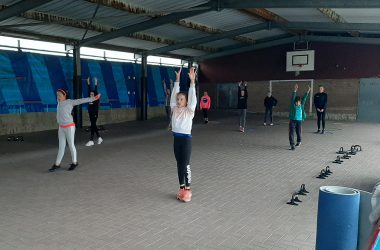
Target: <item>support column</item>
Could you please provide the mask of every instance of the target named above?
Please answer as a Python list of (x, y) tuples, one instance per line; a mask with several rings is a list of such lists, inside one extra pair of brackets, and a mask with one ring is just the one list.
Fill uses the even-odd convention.
[[(78, 46), (74, 46), (73, 53), (73, 62), (74, 67), (73, 84), (73, 99), (77, 99), (82, 98), (82, 79), (81, 72), (80, 51), (80, 47)], [(77, 128), (82, 128), (83, 123), (82, 118), (82, 105), (78, 105), (74, 107), (74, 121), (76, 125)]]
[(142, 55), (141, 72), (141, 96), (140, 119), (141, 121), (147, 120), (147, 111), (148, 105), (147, 101), (148, 91), (147, 87), (148, 83), (147, 70), (147, 55), (143, 54), (145, 55)]

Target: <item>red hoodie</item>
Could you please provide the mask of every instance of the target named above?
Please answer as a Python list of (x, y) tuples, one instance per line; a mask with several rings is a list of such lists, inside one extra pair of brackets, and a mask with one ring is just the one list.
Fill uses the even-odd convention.
[(201, 97), (200, 105), (200, 109), (210, 109), (211, 104), (211, 100), (209, 96), (207, 95)]

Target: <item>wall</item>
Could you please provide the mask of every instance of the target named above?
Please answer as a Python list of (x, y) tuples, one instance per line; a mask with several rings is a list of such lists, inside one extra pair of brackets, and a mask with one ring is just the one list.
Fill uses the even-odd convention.
[[(56, 112), (30, 112), (29, 113), (13, 114), (0, 114), (0, 135), (6, 135), (14, 133), (18, 134), (48, 130), (55, 130), (58, 126), (56, 122)], [(117, 123), (136, 120), (140, 110), (132, 107), (131, 109), (124, 109), (102, 110), (99, 111), (99, 118), (97, 124), (102, 125)], [(148, 119), (165, 116), (165, 112), (164, 107), (150, 107), (148, 110)], [(83, 126), (85, 127), (90, 125), (88, 114), (87, 112), (83, 112)]]
[[(56, 92), (58, 88), (67, 89), (72, 95), (73, 91), (73, 59), (68, 57), (9, 51), (0, 51), (0, 134), (8, 134), (13, 130), (18, 133), (46, 130), (56, 128), (55, 112), (57, 107)], [(88, 76), (92, 79), (96, 77), (99, 81), (98, 90), (102, 95), (100, 102), (100, 123), (115, 123), (136, 120), (136, 111), (140, 106), (140, 78), (141, 64), (82, 59), (81, 63), (82, 71), (82, 82), (83, 98), (89, 95), (87, 80)], [(175, 79), (174, 68), (165, 66), (148, 65), (148, 118), (164, 115), (163, 108), (165, 98), (163, 80), (168, 88), (171, 79)], [(183, 69), (181, 79), (181, 91), (187, 91), (187, 69)], [(83, 104), (83, 111), (84, 122), (87, 123), (87, 105)], [(90, 88), (94, 88), (93, 79)]]
[(236, 82), (243, 79), (249, 81), (259, 81), (287, 79), (354, 79), (376, 77), (380, 75), (380, 45), (374, 45), (342, 44), (328, 43), (312, 43), (310, 49), (315, 50), (315, 71), (305, 72), (301, 72), (300, 76), (295, 77), (294, 72), (286, 72), (286, 51), (293, 51), (293, 44), (289, 44), (220, 58), (205, 61), (200, 63), (200, 82), (217, 83)]
[[(263, 99), (265, 98), (270, 80), (315, 79), (314, 94), (318, 89), (317, 85), (321, 84), (325, 85), (326, 91), (329, 95), (328, 116), (329, 119), (336, 119), (355, 120), (357, 116), (357, 110), (359, 86), (360, 79), (380, 76), (380, 46), (376, 45), (339, 44), (327, 43), (312, 43), (310, 49), (315, 49), (315, 71), (307, 72), (301, 72), (300, 76), (295, 76), (294, 72), (286, 72), (286, 51), (293, 51), (293, 44), (283, 45), (242, 54), (208, 60), (200, 64), (200, 82), (208, 82), (205, 85), (229, 83), (237, 82), (241, 80), (247, 80), (249, 83), (249, 100), (248, 107), (250, 111), (260, 113), (264, 112)], [(293, 87), (294, 83), (276, 83), (273, 89), (274, 95), (279, 101), (279, 105), (275, 110), (275, 114), (282, 116), (287, 116), (290, 95)], [(217, 93), (214, 94), (213, 99), (217, 99)], [(304, 91), (301, 86), (300, 92)]]

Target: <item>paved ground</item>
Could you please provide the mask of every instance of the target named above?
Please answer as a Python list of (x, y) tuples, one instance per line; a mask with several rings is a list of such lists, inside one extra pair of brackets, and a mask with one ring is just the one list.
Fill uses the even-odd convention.
[[(7, 143), (5, 137), (0, 137), (0, 249), (256, 249), (314, 249), (316, 226), (318, 188), (322, 185), (342, 185), (370, 191), (379, 178), (380, 125), (371, 124), (328, 122), (329, 132), (325, 135), (314, 135), (314, 120), (304, 123), (303, 146), (294, 152), (288, 151), (287, 130), (287, 120), (281, 120), (273, 127), (263, 127), (258, 117), (250, 116), (246, 134), (237, 133), (236, 118), (231, 112), (216, 116), (207, 126), (196, 121), (193, 132), (192, 172), (193, 176), (193, 200), (187, 204), (178, 202), (175, 197), (178, 186), (171, 134), (164, 129), (165, 123), (158, 120), (146, 122), (134, 122), (108, 127), (109, 131), (104, 133), (105, 144), (89, 148), (84, 147), (88, 133), (78, 131), (77, 142), (80, 167), (75, 172), (61, 171), (50, 173), (46, 172), (54, 161), (57, 149), (56, 131), (25, 135), (25, 143)], [(365, 151), (339, 166), (330, 163), (340, 146), (348, 147), (360, 143)], [(286, 204), (292, 192), (296, 191), (303, 182), (310, 193), (297, 208)], [(326, 180), (315, 179), (318, 172), (329, 164), (334, 174)], [(69, 154), (65, 154), (64, 163), (69, 164)]]

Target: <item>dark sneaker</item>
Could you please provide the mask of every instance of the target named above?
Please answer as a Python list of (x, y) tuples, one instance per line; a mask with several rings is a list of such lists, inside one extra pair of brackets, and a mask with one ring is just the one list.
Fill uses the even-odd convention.
[(295, 150), (295, 147), (294, 146), (290, 146), (289, 150)]
[(72, 171), (80, 164), (76, 163), (76, 164), (72, 163), (69, 168), (68, 171)]
[(320, 132), (319, 128), (315, 133), (315, 134), (319, 134)]
[(294, 146), (299, 147), (301, 144), (301, 142), (299, 142)]
[(61, 167), (54, 164), (48, 171), (50, 172), (54, 172), (56, 170), (60, 168)]
[(325, 134), (325, 130), (323, 130), (322, 129), (321, 134)]

